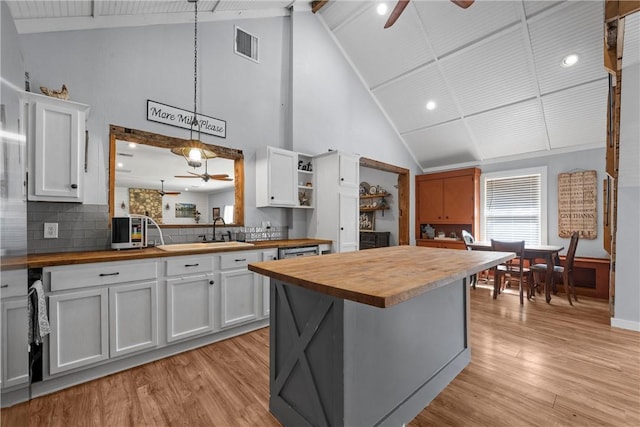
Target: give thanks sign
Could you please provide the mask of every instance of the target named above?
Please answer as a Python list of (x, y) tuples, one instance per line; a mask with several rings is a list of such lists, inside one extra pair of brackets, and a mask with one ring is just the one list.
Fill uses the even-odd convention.
[(570, 173), (562, 173), (558, 174), (558, 223), (559, 236), (563, 238), (570, 238), (572, 231), (579, 231), (581, 239), (596, 239), (597, 235), (597, 176), (595, 170)]

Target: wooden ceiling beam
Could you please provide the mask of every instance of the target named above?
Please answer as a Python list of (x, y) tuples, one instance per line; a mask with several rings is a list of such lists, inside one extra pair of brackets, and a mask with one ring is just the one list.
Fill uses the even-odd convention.
[(640, 0), (606, 0), (605, 7), (605, 21), (608, 22), (616, 19), (623, 18), (628, 15), (632, 13), (640, 11)]
[(604, 68), (611, 74), (615, 76), (621, 69), (622, 64), (624, 31), (624, 17), (630, 14), (640, 12), (640, 0), (606, 0), (605, 6), (604, 39), (604, 47), (603, 51), (604, 57)]
[(312, 4), (312, 11), (314, 14), (318, 12), (328, 1), (329, 0), (315, 0), (317, 1), (312, 1), (311, 6)]

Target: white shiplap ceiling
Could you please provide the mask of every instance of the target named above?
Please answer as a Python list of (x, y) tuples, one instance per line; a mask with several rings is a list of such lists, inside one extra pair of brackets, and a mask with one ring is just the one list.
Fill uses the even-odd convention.
[[(446, 0), (412, 0), (396, 23), (389, 29), (382, 28), (388, 16), (379, 16), (375, 11), (378, 1), (330, 0), (317, 14), (337, 41), (415, 158), (425, 170), (605, 146), (608, 77), (603, 66), (603, 1), (499, 1), (477, 0), (469, 9), (463, 9)], [(74, 1), (52, 0), (8, 1), (19, 33), (131, 25), (191, 22), (193, 5), (184, 0)], [(308, 3), (304, 0), (267, 1), (255, 0), (213, 1), (199, 0), (202, 21), (287, 15), (292, 4)], [(638, 16), (627, 17), (624, 65), (638, 61)], [(580, 55), (578, 64), (569, 68), (560, 67), (563, 57), (572, 53)], [(428, 100), (436, 101), (437, 108), (430, 112), (424, 107)], [(396, 2), (387, 2), (390, 11)]]

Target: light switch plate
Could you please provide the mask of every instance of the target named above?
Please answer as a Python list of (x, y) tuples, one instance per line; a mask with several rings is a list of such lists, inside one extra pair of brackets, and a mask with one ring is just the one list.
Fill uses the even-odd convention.
[(58, 223), (44, 223), (44, 238), (58, 238)]

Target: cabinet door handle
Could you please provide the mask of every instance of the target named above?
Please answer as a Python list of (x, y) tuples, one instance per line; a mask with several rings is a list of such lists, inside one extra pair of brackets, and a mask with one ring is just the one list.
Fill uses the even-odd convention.
[(70, 188), (71, 187), (73, 189), (77, 189), (78, 187), (78, 185), (76, 184), (71, 184)]
[(342, 181), (344, 181), (344, 178), (339, 179)]
[(111, 276), (115, 276), (119, 275), (119, 272), (116, 272), (112, 273), (100, 273), (99, 275), (100, 277)]
[(246, 258), (242, 259), (235, 259), (235, 262), (241, 262), (246, 261)]
[(10, 286), (8, 284), (4, 284), (0, 286), (0, 288), (7, 288)]
[(271, 196), (270, 199), (273, 200), (274, 200), (274, 196)]
[(210, 285), (213, 285), (214, 283), (213, 279), (212, 281), (211, 279), (209, 282)]
[(199, 263), (195, 263), (197, 264), (186, 264), (183, 266), (188, 267), (194, 267), (199, 266)]
[(343, 231), (344, 229), (344, 227), (341, 227), (340, 230)]

